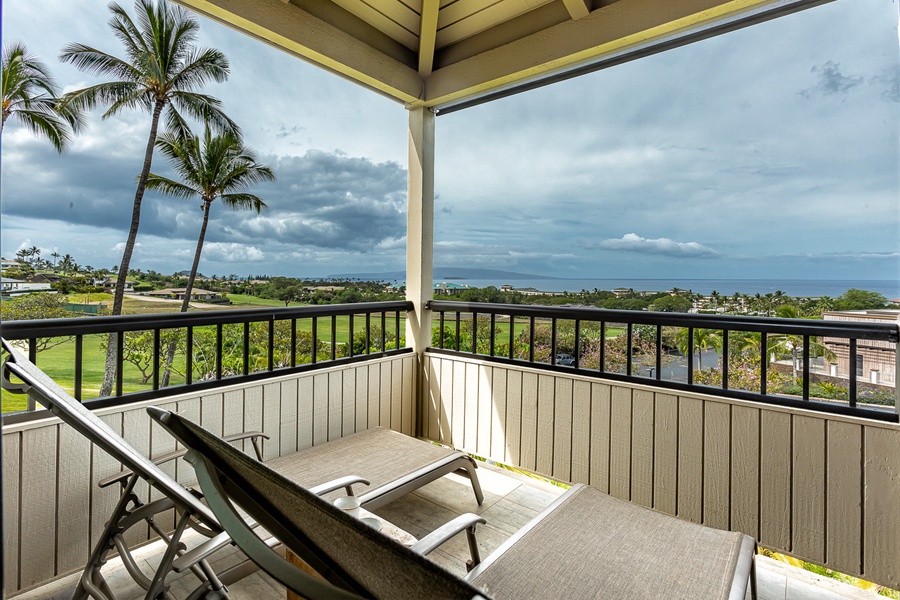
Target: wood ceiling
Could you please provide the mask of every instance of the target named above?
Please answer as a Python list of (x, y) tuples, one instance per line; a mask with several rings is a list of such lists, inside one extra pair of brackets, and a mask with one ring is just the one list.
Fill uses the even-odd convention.
[(769, 5), (792, 3), (782, 0), (174, 0), (180, 4), (395, 99), (409, 107), (423, 106), (443, 107), (592, 62), (634, 48), (761, 9)]

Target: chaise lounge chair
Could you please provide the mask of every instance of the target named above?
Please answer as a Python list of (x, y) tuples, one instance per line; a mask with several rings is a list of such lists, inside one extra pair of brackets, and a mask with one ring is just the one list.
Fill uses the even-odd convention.
[[(91, 554), (74, 595), (77, 600), (87, 595), (100, 599), (111, 600), (115, 597), (100, 572), (110, 552), (118, 551), (129, 574), (147, 593), (146, 598), (157, 598), (166, 593), (166, 578), (171, 571), (182, 572), (190, 568), (203, 582), (191, 596), (212, 595), (227, 596), (226, 585), (247, 574), (246, 566), (233, 568), (224, 573), (215, 574), (206, 561), (211, 554), (232, 542), (213, 512), (192, 493), (159, 468), (159, 463), (182, 456), (185, 451), (173, 452), (152, 461), (135, 450), (129, 443), (64, 390), (6, 341), (2, 340), (3, 349), (10, 353), (2, 368), (2, 388), (18, 393), (27, 393), (59, 418), (121, 463), (126, 470), (99, 483), (104, 486), (119, 483), (122, 488), (121, 496)], [(319, 495), (342, 489), (353, 496), (355, 484), (369, 484), (369, 490), (359, 498), (364, 507), (376, 508), (450, 472), (462, 469), (469, 475), (479, 505), (483, 499), (473, 460), (463, 453), (437, 446), (382, 428), (375, 428), (272, 460), (269, 464)], [(144, 522), (169, 543), (166, 552), (152, 580), (143, 574), (128, 552), (123, 535), (127, 529)], [(176, 508), (178, 518), (175, 533), (161, 532), (152, 519), (156, 514)], [(181, 537), (189, 526), (210, 538), (186, 554), (181, 546)], [(140, 481), (145, 481), (165, 496), (161, 499), (145, 503), (133, 492)], [(228, 437), (229, 442), (252, 437), (258, 456), (257, 437), (267, 437), (256, 431)], [(22, 383), (10, 380), (12, 374)]]
[[(755, 599), (754, 541), (744, 534), (717, 530), (684, 521), (607, 496), (590, 486), (576, 485), (461, 579), (423, 557), (447, 536), (484, 520), (474, 515), (463, 515), (409, 549), (362, 524), (186, 419), (151, 406), (149, 414), (191, 450), (186, 458), (194, 467), (211, 508), (244, 552), (267, 572), (297, 594), (312, 600), (330, 598), (587, 598), (744, 599), (748, 579)], [(313, 577), (274, 554), (244, 523), (234, 504), (243, 509), (325, 579)]]

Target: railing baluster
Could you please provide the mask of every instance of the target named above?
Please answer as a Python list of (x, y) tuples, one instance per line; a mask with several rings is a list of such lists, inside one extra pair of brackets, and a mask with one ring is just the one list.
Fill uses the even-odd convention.
[(395, 311), (395, 349), (400, 350), (400, 325), (401, 315), (399, 311)]
[(349, 334), (348, 332), (349, 340), (349, 347), (348, 352), (350, 357), (354, 356), (353, 346), (354, 330), (354, 315), (351, 313), (348, 317), (348, 324)]
[(193, 326), (187, 327), (186, 350), (186, 382), (188, 386), (193, 382)]
[(153, 331), (153, 377), (152, 390), (159, 390), (160, 376), (160, 344), (161, 332), (159, 328), (155, 328)]
[(491, 312), (490, 317), (490, 333), (489, 337), (490, 351), (490, 356), (495, 356), (495, 339), (496, 317), (496, 313)]
[(531, 316), (529, 322), (529, 362), (534, 364), (534, 351), (535, 329), (535, 320), (534, 316)]
[(729, 386), (729, 332), (727, 329), (723, 329), (721, 363), (722, 361), (722, 389), (727, 390)]
[[(857, 397), (857, 383), (858, 377), (856, 365), (857, 363), (857, 338), (850, 338), (849, 343), (849, 396), (851, 399), (851, 406), (855, 406), (855, 401)], [(900, 344), (898, 344), (897, 351), (900, 351)], [(900, 386), (900, 382), (898, 382), (898, 386)]]
[(688, 327), (688, 342), (687, 346), (688, 350), (687, 363), (687, 382), (689, 386), (693, 384), (694, 365), (693, 363), (694, 343), (694, 330), (692, 327)]
[(661, 375), (662, 367), (662, 326), (657, 324), (656, 331), (656, 336), (655, 379), (658, 381), (662, 379)]
[(440, 310), (439, 315), (439, 348), (443, 349), (445, 341), (444, 331), (445, 325), (445, 312)]
[(296, 367), (297, 341), (297, 319), (293, 317), (290, 321), (291, 325), (290, 362), (291, 367)]
[(600, 338), (599, 361), (599, 368), (600, 372), (606, 372), (605, 363), (605, 359), (606, 325), (605, 321), (601, 320), (600, 323)]
[(215, 360), (216, 379), (221, 381), (223, 370), (223, 324), (219, 323), (216, 329), (216, 362)]
[(460, 334), (461, 332), (460, 327), (460, 323), (462, 316), (462, 312), (456, 311), (455, 334), (455, 350), (458, 351), (460, 350)]
[(250, 337), (250, 322), (246, 321), (243, 325), (243, 365), (242, 367), (244, 376), (249, 374)]
[(365, 318), (365, 335), (366, 355), (371, 354), (371, 313), (366, 311)]
[[(115, 395), (120, 398), (123, 393), (123, 369), (117, 367), (116, 372)], [(116, 333), (116, 356), (124, 356), (124, 332), (120, 331)]]
[(275, 338), (275, 321), (273, 317), (270, 317), (268, 324), (268, 369), (270, 372), (274, 370), (274, 360)]
[(473, 311), (472, 316), (472, 328), (471, 326), (472, 334), (472, 346), (471, 350), (472, 354), (477, 354), (477, 312)]
[(551, 366), (556, 364), (557, 345), (557, 318), (551, 318), (551, 343), (550, 362)]
[(767, 377), (769, 357), (768, 346), (768, 337), (766, 332), (760, 332), (761, 336), (760, 341), (760, 394), (764, 397), (767, 393)]
[(311, 364), (316, 364), (317, 362), (318, 335), (317, 326), (318, 317), (312, 317), (311, 322), (311, 335), (312, 339), (311, 360)]
[[(77, 335), (75, 339), (75, 354), (74, 358), (75, 362), (74, 383), (74, 396), (77, 401), (82, 401), (83, 354), (83, 335)], [(122, 365), (121, 354), (117, 358), (117, 363), (116, 368), (121, 371)]]
[(577, 318), (575, 321), (575, 330), (574, 334), (575, 338), (574, 343), (574, 368), (579, 370), (580, 366), (580, 337), (581, 321)]
[(511, 361), (514, 357), (515, 324), (514, 320), (514, 316), (510, 314), (509, 317), (509, 358)]
[(336, 360), (337, 328), (336, 322), (337, 318), (336, 315), (332, 315), (331, 320), (331, 359), (332, 361)]
[(381, 316), (381, 351), (383, 352), (387, 350), (386, 345), (386, 313), (382, 311)]
[(626, 354), (626, 375), (631, 376), (632, 374), (633, 350), (633, 323), (627, 323), (626, 329), (627, 333)]
[(802, 371), (803, 381), (803, 399), (808, 401), (810, 396), (810, 335), (803, 335), (803, 367)]

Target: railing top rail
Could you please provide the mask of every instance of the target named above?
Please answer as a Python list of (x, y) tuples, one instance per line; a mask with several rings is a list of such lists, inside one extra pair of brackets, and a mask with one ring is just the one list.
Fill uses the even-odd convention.
[(262, 308), (142, 315), (126, 315), (36, 320), (6, 321), (0, 324), (5, 339), (24, 339), (127, 331), (205, 326), (230, 323), (261, 322), (299, 318), (379, 312), (413, 311), (413, 304), (408, 301), (389, 301), (346, 304), (339, 304), (281, 308)]
[(781, 334), (793, 334), (881, 340), (897, 343), (900, 338), (900, 325), (893, 323), (878, 323), (766, 317), (617, 310), (589, 307), (549, 307), (541, 306), (463, 302), (436, 300), (430, 302), (427, 307), (434, 311), (476, 313), (485, 315), (494, 314), (573, 320), (615, 322), (697, 328), (720, 329), (732, 331), (754, 331)]

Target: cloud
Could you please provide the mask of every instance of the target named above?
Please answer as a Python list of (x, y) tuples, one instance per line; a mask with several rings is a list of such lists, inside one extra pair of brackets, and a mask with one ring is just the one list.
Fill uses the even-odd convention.
[(254, 262), (261, 262), (267, 259), (264, 251), (254, 246), (249, 246), (237, 243), (218, 243), (214, 242), (208, 244), (204, 243), (202, 257), (210, 261), (231, 263)]
[(881, 95), (882, 100), (889, 102), (900, 102), (900, 65), (895, 65), (891, 67), (885, 67), (880, 74), (873, 77), (869, 80), (870, 84), (883, 88)]
[(720, 255), (716, 251), (697, 242), (677, 242), (667, 238), (648, 239), (633, 233), (628, 233), (617, 239), (608, 239), (599, 243), (600, 248), (611, 250), (665, 255), (673, 257), (712, 257)]
[(817, 81), (815, 85), (800, 91), (800, 95), (809, 98), (816, 95), (821, 95), (825, 96), (834, 95), (846, 95), (850, 90), (863, 84), (864, 80), (863, 76), (853, 75), (846, 75), (841, 72), (839, 64), (830, 60), (819, 66), (814, 66), (809, 70), (817, 76)]

